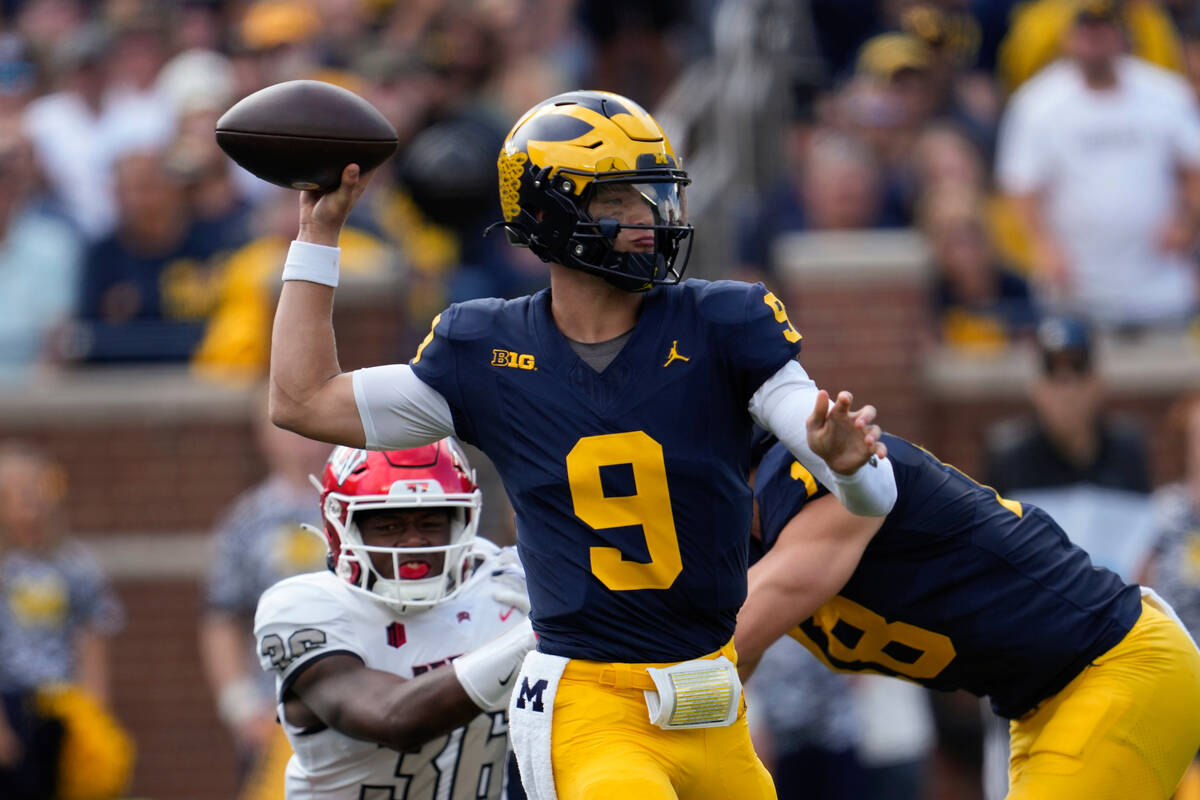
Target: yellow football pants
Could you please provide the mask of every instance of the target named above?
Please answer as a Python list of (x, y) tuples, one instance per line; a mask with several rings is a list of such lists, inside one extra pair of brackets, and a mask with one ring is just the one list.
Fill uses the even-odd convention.
[(1143, 599), (1141, 617), (1123, 640), (1083, 670), (1067, 687), (1038, 706), (1033, 712), (1011, 723), (1010, 800), (1163, 800), (1170, 797), (1200, 746), (1200, 654), (1179, 625)]
[[(670, 666), (666, 664), (612, 664), (573, 660), (566, 666), (554, 701), (551, 743), (554, 778), (558, 800), (774, 800), (776, 795), (772, 779), (752, 748), (743, 705), (735, 724), (726, 727), (674, 730), (663, 730), (650, 723), (643, 690), (656, 688), (644, 668)], [(732, 642), (709, 658), (723, 654), (736, 664)]]

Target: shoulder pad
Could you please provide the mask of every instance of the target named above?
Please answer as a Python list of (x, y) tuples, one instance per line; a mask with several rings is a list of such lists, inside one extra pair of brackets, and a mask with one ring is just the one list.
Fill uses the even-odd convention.
[(345, 616), (345, 599), (338, 591), (342, 586), (340, 580), (331, 573), (308, 573), (287, 578), (269, 587), (260, 597), (255, 616), (255, 628), (272, 623), (298, 623), (319, 624)]
[(702, 317), (711, 322), (722, 324), (740, 324), (745, 321), (747, 304), (752, 295), (764, 296), (766, 291), (762, 284), (749, 284), (741, 281), (725, 280), (711, 282), (695, 280), (686, 283), (698, 285), (688, 287), (695, 295), (696, 306)]
[(443, 315), (443, 322), (448, 322), (447, 337), (453, 340), (475, 340), (494, 333), (496, 324), (503, 318), (523, 314), (528, 298), (507, 301), (497, 298), (479, 298), (451, 305)]

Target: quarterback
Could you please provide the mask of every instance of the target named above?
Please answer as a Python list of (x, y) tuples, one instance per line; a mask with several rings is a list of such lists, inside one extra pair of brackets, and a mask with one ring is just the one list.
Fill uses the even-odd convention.
[(510, 711), (513, 741), (532, 798), (773, 798), (771, 779), (751, 750), (731, 638), (746, 588), (747, 539), (752, 507), (747, 441), (755, 420), (775, 433), (855, 514), (886, 514), (895, 498), (895, 483), (870, 405), (852, 413), (846, 392), (831, 406), (797, 362), (801, 336), (790, 323), (782, 303), (760, 284), (682, 280), (694, 230), (687, 222), (684, 188), (689, 182), (659, 125), (639, 106), (617, 94), (577, 91), (550, 98), (527, 112), (508, 134), (499, 159), (501, 225), (512, 244), (529, 248), (549, 264), (550, 289), (514, 301), (480, 300), (454, 305), (439, 315), (410, 363), (341, 373), (329, 319), (336, 277), (337, 235), (365, 180), (351, 164), (338, 191), (321, 196), (302, 193), (299, 237), (288, 254), (272, 340), (271, 405), (275, 423), (311, 437), (368, 449), (406, 447), (452, 434), (481, 448), (497, 466), (516, 512), (519, 552), (527, 574), (537, 650), (526, 659)]
[(502, 799), (509, 751), (505, 708), (521, 658), (533, 646), (522, 574), (516, 555), (475, 537), (482, 497), (463, 453), (452, 439), (404, 451), (372, 452), (336, 447), (324, 470), (319, 492), (331, 570), (284, 579), (260, 597), (254, 625), (262, 669), (276, 676), (278, 717), (294, 752), (286, 768), (285, 793), (288, 800), (358, 800), (402, 797), (431, 800)]
[(1155, 595), (1094, 564), (1042, 509), (1006, 499), (903, 439), (884, 435), (899, 487), (896, 505), (884, 519), (853, 518), (828, 499), (819, 483), (779, 444), (765, 454), (754, 478), (758, 525), (751, 549), (767, 553), (750, 570), (750, 595), (739, 617), (736, 640), (745, 675), (773, 640), (788, 632), (833, 670), (881, 672), (940, 690), (963, 689), (989, 698), (996, 713), (1011, 720), (1010, 800), (1161, 800), (1169, 797), (1200, 745), (1200, 654), (1169, 606)]

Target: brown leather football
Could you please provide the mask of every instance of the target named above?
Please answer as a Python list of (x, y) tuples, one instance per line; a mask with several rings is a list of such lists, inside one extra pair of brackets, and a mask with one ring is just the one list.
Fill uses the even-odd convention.
[(356, 162), (363, 172), (373, 169), (393, 154), (398, 142), (396, 131), (386, 118), (369, 102), (352, 92), (332, 84), (313, 80), (295, 80), (269, 86), (242, 99), (222, 115), (216, 126), (216, 142), (236, 163), (261, 179), (286, 188), (328, 191), (338, 187), (344, 166)]

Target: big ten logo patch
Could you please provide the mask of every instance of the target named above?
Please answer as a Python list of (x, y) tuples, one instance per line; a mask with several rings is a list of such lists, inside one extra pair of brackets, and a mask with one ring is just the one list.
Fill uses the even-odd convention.
[(527, 702), (533, 712), (544, 712), (544, 707), (543, 695), (548, 686), (548, 681), (544, 679), (538, 679), (531, 685), (528, 677), (523, 677), (515, 705), (519, 709), (525, 709)]
[(492, 366), (513, 368), (525, 370), (536, 370), (535, 359), (532, 354), (520, 354), (514, 351), (510, 351), (502, 349), (494, 349), (491, 364)]

